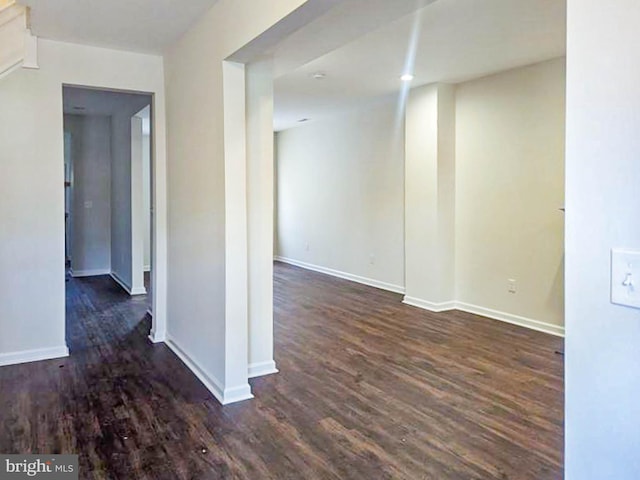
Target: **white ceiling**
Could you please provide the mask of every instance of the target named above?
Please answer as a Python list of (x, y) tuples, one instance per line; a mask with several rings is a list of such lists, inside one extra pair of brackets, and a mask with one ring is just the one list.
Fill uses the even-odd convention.
[[(349, 109), (380, 97), (400, 92), (403, 86), (398, 77), (406, 70), (411, 70), (415, 75), (412, 87), (437, 82), (455, 83), (501, 71), (562, 56), (566, 53), (566, 0), (439, 0), (434, 3), (359, 37), (276, 79), (275, 84), (275, 110), (274, 129), (278, 131), (298, 125), (300, 119), (307, 118), (313, 121)], [(325, 80), (316, 80), (311, 77), (316, 72), (326, 73)], [(332, 37), (329, 25), (324, 32), (325, 37)]]
[(138, 112), (147, 106), (151, 104), (151, 95), (111, 91), (74, 87), (63, 87), (63, 110), (65, 114), (88, 115), (103, 115), (110, 116), (122, 112), (132, 115)]
[(218, 0), (51, 0), (18, 0), (21, 4), (31, 7), (31, 21), (33, 34), (44, 38), (138, 52), (159, 54), (178, 39), (195, 23), (199, 16), (208, 10)]

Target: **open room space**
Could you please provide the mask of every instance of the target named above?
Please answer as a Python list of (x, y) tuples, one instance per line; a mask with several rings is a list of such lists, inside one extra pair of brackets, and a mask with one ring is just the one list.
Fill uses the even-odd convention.
[(0, 478), (54, 477), (74, 479), (214, 479), (637, 480), (640, 476), (640, 315), (640, 210), (637, 200), (640, 112), (640, 4), (636, 1), (478, 0), (111, 0), (0, 0), (0, 389)]
[(148, 319), (143, 320), (146, 306), (102, 277), (70, 285), (71, 310), (82, 329), (71, 329), (70, 348), (77, 352), (66, 359), (0, 369), (3, 394), (0, 398), (0, 451), (81, 451), (80, 467), (86, 478), (354, 478), (481, 478), (556, 479), (562, 477), (562, 357), (557, 354), (563, 339), (466, 314), (433, 314), (401, 303), (397, 294), (281, 264), (275, 271), (275, 358), (281, 373), (253, 381), (254, 400), (223, 408), (167, 347), (147, 342)]

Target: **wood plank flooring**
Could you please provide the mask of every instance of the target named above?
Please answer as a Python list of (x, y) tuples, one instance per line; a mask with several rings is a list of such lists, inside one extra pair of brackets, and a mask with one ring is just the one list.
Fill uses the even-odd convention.
[(562, 339), (464, 313), (433, 314), (401, 304), (398, 295), (276, 263), (275, 288), (275, 318), (276, 358), (280, 374), (251, 381), (256, 399), (223, 408), (165, 345), (151, 345), (146, 338), (150, 324), (145, 297), (129, 298), (106, 276), (68, 282), (68, 343), (72, 353), (67, 359), (0, 368), (0, 453), (80, 453), (81, 479), (386, 479), (481, 480), (490, 479), (557, 480), (563, 477), (563, 357), (554, 352), (563, 348)]

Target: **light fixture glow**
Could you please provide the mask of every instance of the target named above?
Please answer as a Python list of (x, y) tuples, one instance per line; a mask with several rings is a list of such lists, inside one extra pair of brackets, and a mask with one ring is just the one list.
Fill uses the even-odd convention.
[(408, 74), (403, 74), (400, 78), (401, 80), (405, 82), (409, 82), (413, 80), (414, 79), (414, 75), (412, 74), (406, 73)]

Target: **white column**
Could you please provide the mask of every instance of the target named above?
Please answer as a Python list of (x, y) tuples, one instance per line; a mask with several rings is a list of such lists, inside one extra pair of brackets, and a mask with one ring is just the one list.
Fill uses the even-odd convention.
[(405, 303), (434, 311), (440, 311), (454, 308), (454, 236), (455, 206), (455, 92), (453, 86), (437, 84), (411, 89), (406, 109), (405, 166), (405, 278), (406, 288)]
[(237, 63), (225, 61), (223, 65), (224, 121), (225, 189), (225, 374), (222, 404), (239, 401), (253, 397), (248, 382), (248, 303), (247, 194), (246, 151), (245, 74), (244, 65)]
[(249, 320), (249, 378), (256, 377), (277, 372), (273, 354), (273, 287), (274, 169), (273, 100), (272, 62), (268, 59), (248, 65), (247, 70), (247, 156), (248, 220), (249, 302), (248, 306)]
[(143, 168), (143, 119), (134, 115), (131, 119), (131, 295), (146, 294), (146, 289), (144, 283), (144, 228), (145, 224), (144, 217)]

